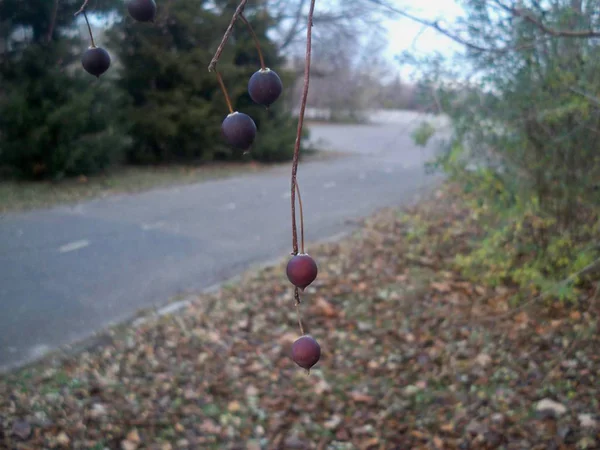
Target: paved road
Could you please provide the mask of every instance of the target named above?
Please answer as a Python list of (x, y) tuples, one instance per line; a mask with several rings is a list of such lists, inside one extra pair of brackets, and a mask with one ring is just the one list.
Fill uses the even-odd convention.
[[(130, 195), (121, 195), (76, 205), (5, 216), (0, 222), (0, 369), (7, 369), (41, 356), (44, 352), (86, 337), (112, 323), (130, 318), (138, 309), (161, 305), (175, 295), (205, 288), (240, 273), (250, 265), (288, 254), (290, 250), (289, 171), (287, 167), (252, 175)], [(346, 219), (364, 216), (381, 207), (400, 204), (412, 197), (416, 191), (436, 182), (436, 178), (424, 174), (423, 165), (431, 151), (415, 148), (407, 131), (411, 122), (374, 125), (320, 125), (311, 127), (314, 140), (323, 142), (328, 149), (349, 151), (352, 155), (338, 159), (300, 164), (298, 178), (303, 196), (307, 242), (329, 237), (349, 229)]]

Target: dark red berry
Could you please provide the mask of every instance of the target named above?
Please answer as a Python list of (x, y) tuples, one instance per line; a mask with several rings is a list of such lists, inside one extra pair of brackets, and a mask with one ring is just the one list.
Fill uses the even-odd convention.
[(236, 111), (228, 115), (223, 122), (221, 127), (223, 135), (228, 144), (238, 149), (247, 150), (252, 144), (255, 138), (257, 129), (255, 124), (251, 117), (243, 113), (240, 113)]
[(266, 106), (269, 106), (277, 100), (281, 94), (283, 89), (282, 81), (276, 72), (268, 68), (257, 70), (251, 77), (248, 84), (248, 91), (250, 96), (255, 103)]
[(309, 370), (319, 361), (321, 353), (320, 347), (316, 340), (310, 336), (304, 335), (295, 341), (292, 346), (292, 358), (294, 362), (304, 369)]
[(111, 59), (109, 53), (104, 48), (98, 47), (89, 47), (82, 56), (82, 66), (87, 72), (97, 77), (107, 71), (111, 63)]
[(308, 286), (316, 279), (318, 272), (317, 266), (314, 260), (307, 254), (297, 254), (288, 262), (286, 270), (287, 276), (290, 282), (295, 286), (303, 290)]
[(130, 0), (127, 5), (128, 11), (132, 18), (140, 22), (153, 22), (155, 18), (157, 6), (154, 0)]

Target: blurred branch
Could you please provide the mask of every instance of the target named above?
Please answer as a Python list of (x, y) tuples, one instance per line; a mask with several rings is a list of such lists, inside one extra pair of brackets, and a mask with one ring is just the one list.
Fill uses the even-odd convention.
[(294, 16), (293, 15), (294, 20), (293, 24), (284, 38), (282, 44), (280, 45), (280, 49), (285, 49), (293, 40), (296, 35), (299, 31), (299, 27), (301, 22), (302, 12), (307, 0), (300, 0), (298, 7)]
[(519, 17), (523, 19), (536, 27), (541, 31), (552, 36), (557, 37), (585, 38), (596, 37), (600, 37), (600, 31), (591, 29), (583, 30), (573, 30), (555, 29), (544, 24), (541, 19), (540, 19), (529, 11), (504, 4), (499, 0), (493, 0), (499, 7), (516, 17)]
[(78, 16), (80, 14), (84, 12), (89, 2), (89, 0), (85, 0), (82, 5), (78, 11), (74, 13), (74, 16)]
[(226, 44), (233, 31), (235, 23), (244, 10), (247, 0), (241, 0), (241, 1), (233, 15), (229, 25), (225, 32), (221, 42), (218, 47), (217, 50), (208, 67), (208, 71), (212, 72), (215, 68)]
[(57, 16), (58, 6), (58, 0), (54, 0), (54, 2), (52, 14), (50, 23), (47, 35), (47, 39), (46, 39), (48, 43), (51, 41), (54, 31)]

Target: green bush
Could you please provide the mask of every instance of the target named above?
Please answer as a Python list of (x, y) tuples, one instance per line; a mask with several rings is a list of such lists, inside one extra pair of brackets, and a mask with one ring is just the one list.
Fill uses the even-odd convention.
[[(67, 176), (93, 173), (104, 169), (121, 158), (127, 140), (119, 125), (122, 121), (116, 103), (118, 94), (107, 77), (98, 80), (83, 71), (80, 61), (81, 53), (87, 46), (77, 38), (69, 38), (65, 32), (72, 32), (75, 26), (74, 12), (81, 2), (73, 0), (57, 3), (56, 15), (53, 20), (54, 2), (43, 0), (31, 0), (25, 3), (14, 0), (0, 2), (0, 38), (3, 43), (0, 70), (0, 170), (27, 178), (61, 178)], [(118, 5), (117, 0), (97, 0), (95, 11), (106, 11)], [(52, 19), (55, 26), (49, 26)]]
[[(233, 160), (242, 158), (244, 153), (228, 148), (221, 135), (221, 123), (229, 112), (215, 74), (206, 70), (236, 7), (235, 1), (217, 1), (218, 10), (209, 7), (207, 1), (181, 0), (171, 3), (169, 8), (159, 9), (154, 27), (147, 27), (125, 17), (112, 34), (112, 47), (119, 48), (118, 56), (120, 64), (119, 85), (128, 96), (124, 108), (133, 142), (128, 154), (128, 160), (135, 164), (182, 162), (198, 162), (214, 160)], [(252, 116), (258, 128), (257, 138), (248, 156), (259, 161), (279, 161), (291, 158), (295, 138), (296, 124), (282, 106), (285, 102), (281, 99), (268, 109), (253, 103), (247, 92), (247, 84), (251, 75), (260, 68), (258, 54), (247, 28), (240, 20), (217, 65), (231, 98), (234, 109)], [(289, 76), (278, 67), (281, 62), (274, 45), (265, 35), (273, 21), (265, 12), (255, 12), (249, 4), (245, 13), (260, 41), (267, 66), (278, 71), (286, 87), (290, 81)]]
[(115, 95), (108, 79), (97, 82), (88, 75), (77, 72), (71, 75), (55, 62), (59, 57), (55, 49), (32, 45), (21, 54), (19, 59), (4, 65), (2, 72), (2, 84), (7, 93), (0, 100), (0, 166), (6, 166), (20, 176), (28, 178), (50, 178), (57, 179), (67, 176), (94, 173), (104, 169), (121, 158), (126, 142), (116, 123)]

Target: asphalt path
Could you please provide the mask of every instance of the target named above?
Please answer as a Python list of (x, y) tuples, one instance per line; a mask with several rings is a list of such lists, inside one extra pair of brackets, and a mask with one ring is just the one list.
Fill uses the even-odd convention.
[[(82, 339), (110, 325), (132, 317), (138, 310), (163, 305), (175, 296), (204, 289), (240, 273), (252, 265), (288, 255), (291, 249), (290, 214), (290, 171), (287, 166), (260, 173), (131, 195), (118, 195), (79, 204), (4, 216), (0, 222), (0, 370), (9, 369), (40, 357), (49, 351)], [(435, 150), (418, 148), (411, 141), (409, 132), (417, 123), (413, 114), (392, 123), (369, 125), (312, 125), (312, 141), (326, 149), (349, 152), (348, 156), (299, 164), (298, 179), (303, 196), (307, 247), (310, 253), (310, 243), (349, 231), (353, 226), (348, 220), (367, 215), (382, 207), (404, 204), (437, 183), (440, 177), (425, 174), (423, 165)]]

